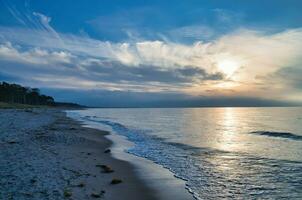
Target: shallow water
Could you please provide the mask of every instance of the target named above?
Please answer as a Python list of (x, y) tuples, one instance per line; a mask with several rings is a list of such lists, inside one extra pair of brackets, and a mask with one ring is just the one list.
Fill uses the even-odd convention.
[(69, 116), (89, 122), (98, 123), (103, 126), (111, 129), (118, 134), (125, 136), (131, 141), (135, 143), (134, 147), (128, 150), (132, 154), (147, 158), (169, 169), (177, 176), (186, 180), (188, 189), (194, 192), (195, 197), (203, 199), (220, 199), (225, 198), (248, 199), (277, 199), (281, 198), (302, 199), (302, 108), (157, 108), (146, 108), (142, 109), (90, 109), (78, 111), (70, 111)]

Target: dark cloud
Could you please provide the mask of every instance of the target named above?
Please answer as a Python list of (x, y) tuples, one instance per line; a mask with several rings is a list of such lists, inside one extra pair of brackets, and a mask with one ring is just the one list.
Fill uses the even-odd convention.
[(107, 62), (102, 64), (98, 63), (93, 63), (92, 65), (86, 66), (87, 71), (90, 71), (92, 75), (96, 78), (100, 78), (106, 81), (119, 81), (142, 82), (154, 82), (169, 83), (182, 84), (191, 83), (197, 80), (199, 81), (212, 80), (223, 80), (224, 78), (223, 74), (219, 73), (209, 74), (203, 69), (197, 67), (187, 66), (180, 69), (178, 68), (174, 69), (170, 68), (162, 68), (154, 66), (150, 66), (142, 65), (134, 67), (130, 67), (122, 64), (118, 62), (113, 62), (109, 63)]
[(284, 88), (286, 88), (285, 92), (289, 93), (302, 90), (302, 77), (301, 79), (302, 69), (299, 68), (301, 67), (283, 67), (272, 73), (267, 75), (259, 75), (254, 78), (259, 81), (257, 84), (259, 87), (260, 85), (263, 90), (270, 90), (274, 87), (277, 86), (277, 87), (281, 85)]
[(285, 67), (287, 68), (282, 68), (277, 71), (277, 72), (273, 74), (273, 77), (277, 78), (280, 80), (289, 84), (295, 88), (301, 90), (302, 90), (302, 76), (301, 78), (302, 73), (302, 69), (297, 67)]
[(136, 92), (120, 91), (98, 90), (63, 90), (47, 88), (42, 88), (42, 92), (53, 96), (59, 101), (71, 101), (82, 104), (91, 106), (104, 107), (212, 107), (219, 106), (223, 107), (234, 106), (292, 106), (299, 105), (300, 104), (269, 99), (265, 99), (252, 97), (242, 97), (238, 96), (230, 97), (223, 97), (197, 96), (192, 96), (182, 93), (175, 93), (167, 92), (169, 93), (157, 92)]

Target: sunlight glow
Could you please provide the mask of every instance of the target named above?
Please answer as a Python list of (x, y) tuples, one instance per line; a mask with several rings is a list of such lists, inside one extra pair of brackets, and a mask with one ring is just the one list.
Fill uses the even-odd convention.
[(231, 82), (223, 81), (225, 82), (220, 82), (214, 85), (213, 84), (213, 88), (221, 88), (219, 89), (233, 88), (239, 85), (239, 84), (235, 82)]
[(227, 60), (223, 60), (219, 62), (218, 63), (218, 69), (222, 71), (227, 77), (231, 77), (235, 71), (239, 68), (239, 63), (235, 61), (226, 59)]

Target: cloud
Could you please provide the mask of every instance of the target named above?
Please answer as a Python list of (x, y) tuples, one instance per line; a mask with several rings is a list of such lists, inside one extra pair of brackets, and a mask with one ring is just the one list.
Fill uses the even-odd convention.
[(33, 15), (39, 17), (39, 18), (41, 22), (45, 27), (46, 28), (52, 29), (50, 25), (49, 24), (51, 20), (51, 18), (47, 16), (37, 12), (33, 12)]
[(233, 11), (220, 8), (216, 8), (212, 10), (215, 14), (215, 18), (216, 17), (218, 22), (222, 24), (226, 24), (230, 25), (235, 24), (239, 24), (240, 21), (244, 18), (244, 14), (241, 12), (235, 12)]
[(199, 25), (193, 24), (195, 25), (184, 26), (173, 29), (168, 32), (169, 36), (175, 39), (175, 40), (179, 40), (181, 38), (189, 39), (194, 40), (206, 40), (214, 37), (216, 34), (214, 29), (208, 26), (203, 25)]
[(269, 90), (277, 94), (275, 96), (282, 94), (284, 99), (292, 101), (302, 101), (302, 81), (301, 77), (302, 71), (301, 65), (299, 66), (292, 66), (281, 68), (274, 72), (266, 75), (264, 76), (258, 76), (256, 77), (261, 87), (262, 86), (267, 90)]
[(12, 46), (11, 42), (6, 42), (8, 43), (0, 44), (0, 59), (10, 61), (27, 64), (51, 65), (54, 65), (60, 63), (71, 63), (71, 59), (74, 57), (69, 52), (61, 51), (48, 51), (48, 50), (37, 47), (27, 50), (20, 50), (16, 47)]
[(224, 78), (222, 74), (218, 73), (214, 74), (210, 74), (202, 69), (190, 66), (186, 66), (183, 68), (161, 68), (153, 66), (138, 66), (134, 67), (126, 65), (118, 61), (106, 60), (76, 56), (63, 51), (53, 51), (36, 48), (23, 50), (13, 46), (9, 43), (0, 45), (0, 60), (2, 60), (2, 70), (11, 74), (19, 74), (19, 76), (31, 77), (33, 82), (40, 82), (40, 86), (47, 84), (53, 87), (62, 88), (106, 88), (112, 90), (147, 90), (152, 91), (167, 90), (178, 90), (187, 85), (197, 82), (222, 80)]
[[(109, 59), (118, 61), (128, 66), (149, 65), (163, 67), (171, 67), (194, 66), (204, 68), (208, 70), (213, 70), (218, 61), (224, 57), (229, 57), (244, 61), (258, 65), (263, 65), (264, 69), (269, 71), (294, 60), (301, 55), (301, 42), (300, 38), (302, 34), (302, 29), (294, 29), (270, 35), (262, 32), (242, 29), (229, 34), (210, 42), (206, 42), (198, 41), (190, 45), (161, 41), (146, 41), (116, 43), (72, 35), (60, 34), (60, 37), (65, 45), (63, 45), (53, 36), (43, 32), (37, 32), (33, 37), (33, 31), (26, 29), (14, 29), (1, 27), (0, 30), (2, 37), (2, 41), (10, 41), (18, 44), (43, 48), (64, 50), (73, 54), (79, 54), (92, 57)], [(277, 57), (274, 59), (270, 58)]]
[[(40, 13), (34, 12), (29, 21), (36, 24), (35, 28), (0, 27), (0, 59), (3, 66), (0, 71), (12, 74), (23, 73), (27, 70), (36, 76), (27, 75), (34, 81), (39, 81), (56, 87), (77, 88), (94, 88), (103, 87), (112, 90), (169, 91), (188, 92), (196, 94), (208, 94), (207, 92), (222, 94), (227, 91), (231, 94), (249, 95), (252, 90), (255, 95), (277, 94), (267, 89), (269, 77), (277, 72), (281, 73), (283, 68), (290, 66), (301, 66), (302, 50), (302, 28), (285, 30), (277, 33), (269, 33), (257, 30), (240, 29), (209, 41), (197, 40), (191, 44), (173, 42), (166, 40), (151, 40), (141, 38), (121, 42), (103, 41), (84, 36), (58, 33), (50, 26), (51, 18)], [(199, 32), (206, 32), (204, 27), (191, 25), (174, 30), (178, 34), (190, 37), (198, 37)], [(283, 84), (289, 91), (293, 84)], [(294, 87), (300, 87), (299, 83)], [(259, 80), (259, 76), (264, 77)]]
[[(39, 24), (40, 30), (44, 30), (49, 33), (54, 35), (60, 42), (62, 42), (58, 33), (52, 28), (50, 24), (51, 20), (51, 18), (43, 14), (37, 12), (33, 12), (33, 16), (37, 17), (39, 19), (35, 22)], [(34, 19), (31, 20), (34, 21)]]
[(302, 92), (302, 77), (301, 79), (302, 71), (302, 67), (285, 67), (287, 68), (282, 68), (273, 74), (274, 77), (280, 80), (284, 80), (282, 81), (285, 82), (301, 92)]

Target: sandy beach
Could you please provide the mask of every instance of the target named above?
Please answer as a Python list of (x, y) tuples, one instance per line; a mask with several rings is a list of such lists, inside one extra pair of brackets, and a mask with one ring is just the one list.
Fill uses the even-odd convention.
[[(145, 178), (139, 175), (138, 171), (143, 171), (138, 169), (131, 163), (113, 157), (112, 152), (108, 152), (112, 145), (112, 141), (107, 138), (109, 132), (88, 128), (82, 127), (80, 123), (68, 118), (62, 110), (54, 109), (30, 109), (24, 110), (8, 109), (0, 110), (0, 128), (1, 132), (0, 137), (0, 182), (1, 186), (0, 191), (0, 199), (107, 199), (113, 200), (128, 199), (192, 199), (191, 195), (183, 188), (174, 187), (175, 191), (170, 190), (175, 186), (168, 183), (177, 182), (174, 177), (169, 174), (165, 180), (158, 177), (154, 178), (155, 172), (145, 176)], [(149, 163), (149, 170), (154, 169), (153, 165)], [(140, 157), (135, 162), (140, 162)]]

